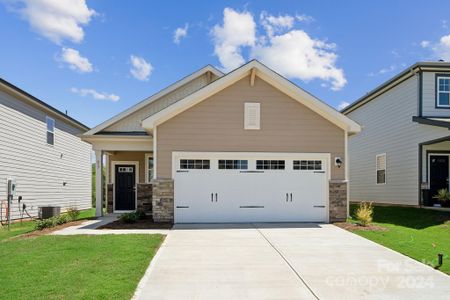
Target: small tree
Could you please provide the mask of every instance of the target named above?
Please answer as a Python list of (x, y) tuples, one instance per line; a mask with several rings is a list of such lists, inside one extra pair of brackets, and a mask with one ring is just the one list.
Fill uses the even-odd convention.
[(358, 207), (356, 211), (356, 218), (360, 225), (362, 226), (366, 226), (372, 222), (373, 216), (373, 208), (372, 203), (362, 202), (361, 202)]

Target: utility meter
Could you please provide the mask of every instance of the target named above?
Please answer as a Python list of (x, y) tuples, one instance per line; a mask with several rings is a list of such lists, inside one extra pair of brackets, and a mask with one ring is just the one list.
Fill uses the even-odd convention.
[(7, 188), (8, 196), (15, 196), (16, 194), (16, 180), (12, 178), (8, 178), (7, 181)]

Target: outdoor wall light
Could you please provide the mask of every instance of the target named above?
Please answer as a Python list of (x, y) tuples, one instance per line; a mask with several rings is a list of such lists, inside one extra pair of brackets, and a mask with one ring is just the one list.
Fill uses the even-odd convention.
[(336, 157), (335, 160), (335, 167), (336, 165), (339, 169), (341, 167), (342, 163), (342, 159), (340, 157)]

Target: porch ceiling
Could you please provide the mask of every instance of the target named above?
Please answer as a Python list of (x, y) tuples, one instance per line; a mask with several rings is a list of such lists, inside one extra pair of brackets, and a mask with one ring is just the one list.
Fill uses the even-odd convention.
[(119, 134), (107, 134), (85, 135), (80, 136), (81, 139), (86, 142), (92, 144), (93, 150), (114, 151), (153, 151), (153, 138), (150, 134), (144, 135), (143, 134), (137, 135), (128, 135), (117, 133)]

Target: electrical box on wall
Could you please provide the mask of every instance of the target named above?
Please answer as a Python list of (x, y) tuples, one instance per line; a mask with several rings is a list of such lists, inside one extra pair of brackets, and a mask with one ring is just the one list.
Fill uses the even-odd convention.
[(16, 194), (16, 180), (12, 178), (8, 178), (7, 181), (7, 192), (8, 196), (15, 196)]

